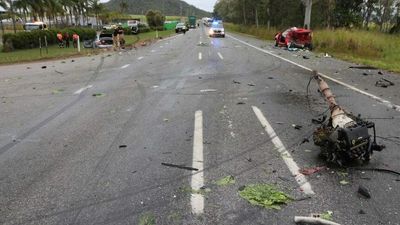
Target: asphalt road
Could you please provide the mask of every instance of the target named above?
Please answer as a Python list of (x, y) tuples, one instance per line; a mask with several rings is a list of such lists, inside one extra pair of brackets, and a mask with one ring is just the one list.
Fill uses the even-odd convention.
[[(300, 144), (317, 127), (310, 121), (328, 108), (319, 94), (315, 83), (310, 85), (310, 97), (306, 98), (306, 88), (311, 72), (307, 69), (315, 69), (327, 76), (327, 80), (339, 103), (348, 110), (376, 122), (379, 141), (388, 147), (374, 155), (369, 165), (356, 165), (371, 168), (383, 168), (400, 171), (400, 122), (399, 76), (385, 71), (352, 69), (352, 64), (308, 52), (292, 52), (274, 47), (271, 43), (236, 34), (230, 34), (225, 38), (208, 38), (206, 28), (200, 28), (135, 50), (71, 59), (5, 66), (0, 67), (0, 224), (145, 224), (143, 220), (155, 218), (156, 224), (256, 224), (281, 225), (294, 224), (293, 216), (307, 216), (313, 213), (333, 212), (332, 219), (337, 223), (349, 225), (379, 225), (400, 224), (400, 177), (391, 174), (368, 171), (348, 170), (327, 164), (318, 157), (319, 148), (311, 142)], [(258, 183), (273, 184), (296, 199), (280, 210), (267, 209), (252, 205), (239, 196), (238, 189), (243, 186)], [(308, 176), (293, 176), (293, 168), (328, 166), (327, 170)], [(387, 88), (374, 87), (375, 82), (383, 76), (396, 84)], [(217, 186), (216, 181), (228, 175), (235, 177), (235, 185)], [(358, 185), (364, 185), (371, 193), (371, 199), (366, 199), (357, 194)], [(166, 166), (161, 163), (197, 168), (197, 171)], [(302, 130), (293, 129), (293, 124), (302, 125)]]

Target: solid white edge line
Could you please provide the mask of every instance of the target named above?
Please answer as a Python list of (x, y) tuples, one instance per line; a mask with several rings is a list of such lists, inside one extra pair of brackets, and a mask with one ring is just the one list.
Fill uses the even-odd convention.
[(301, 190), (306, 194), (309, 195), (313, 195), (315, 194), (313, 190), (312, 189), (311, 185), (307, 180), (305, 176), (299, 172), (299, 168), (300, 169), (296, 163), (293, 159), (291, 155), (287, 150), (280, 139), (276, 134), (274, 130), (263, 114), (260, 109), (254, 106), (252, 106), (253, 110), (257, 117), (260, 122), (270, 137), (272, 142), (275, 146), (277, 151), (279, 152), (281, 157), (287, 166), (292, 175), (296, 178), (295, 179), (299, 185)]
[[(387, 107), (394, 109), (399, 112), (400, 112), (400, 106), (392, 103), (389, 101), (369, 93), (359, 89), (353, 86), (338, 80), (327, 75), (322, 73), (318, 73), (320, 76), (324, 78), (329, 80), (346, 87), (354, 91), (367, 96), (379, 102), (380, 102)], [(251, 47), (265, 53), (280, 59), (289, 63), (297, 66), (308, 71), (313, 71), (313, 70), (307, 67), (282, 57), (271, 52), (260, 48), (243, 41), (232, 36), (227, 34), (227, 37), (229, 37), (241, 43)]]
[(75, 92), (74, 91), (74, 95), (80, 94), (84, 91), (88, 89), (93, 87), (93, 85), (89, 85), (80, 89)]
[(121, 69), (124, 69), (130, 66), (130, 64), (125, 64), (127, 65), (121, 66)]
[[(197, 191), (201, 190), (199, 189), (204, 186), (203, 167), (203, 120), (202, 111), (196, 111), (195, 114), (194, 132), (193, 147), (193, 158), (192, 167), (198, 169), (198, 171), (193, 171), (191, 179), (191, 186), (192, 190)], [(191, 193), (191, 201), (192, 213), (198, 215), (204, 213), (204, 196), (199, 193)]]
[(198, 55), (199, 60), (202, 60), (202, 53), (200, 51)]
[(224, 59), (221, 53), (219, 52), (217, 53), (221, 60), (223, 60)]

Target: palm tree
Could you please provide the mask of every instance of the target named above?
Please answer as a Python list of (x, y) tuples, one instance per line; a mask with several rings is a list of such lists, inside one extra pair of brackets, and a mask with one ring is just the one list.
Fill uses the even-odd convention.
[[(6, 17), (4, 16), (6, 15), (0, 14), (0, 24), (2, 32), (2, 35), (4, 35), (4, 28), (2, 20)], [(6, 10), (8, 8), (5, 0), (0, 0), (0, 7), (1, 7)]]
[(105, 8), (104, 5), (99, 2), (99, 0), (93, 0), (91, 4), (90, 10), (93, 12), (96, 18), (96, 26), (99, 27), (99, 16), (103, 11), (104, 13)]

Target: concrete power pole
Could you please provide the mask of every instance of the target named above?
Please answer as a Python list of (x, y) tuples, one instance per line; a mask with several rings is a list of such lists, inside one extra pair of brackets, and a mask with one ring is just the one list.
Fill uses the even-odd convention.
[(310, 26), (311, 20), (311, 16), (313, 0), (302, 0), (302, 1), (306, 8), (305, 11), (305, 17), (304, 24), (304, 28), (308, 29), (312, 28)]

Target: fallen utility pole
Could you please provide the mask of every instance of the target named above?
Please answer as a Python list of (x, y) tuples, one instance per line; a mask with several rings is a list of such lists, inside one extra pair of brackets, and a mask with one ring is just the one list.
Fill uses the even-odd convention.
[[(321, 147), (321, 155), (328, 161), (334, 162), (342, 165), (347, 162), (358, 159), (367, 162), (369, 161), (373, 151), (381, 151), (385, 146), (376, 144), (376, 135), (375, 124), (372, 122), (366, 121), (347, 112), (340, 106), (337, 103), (334, 96), (327, 83), (320, 77), (316, 71), (313, 71), (313, 79), (317, 81), (320, 92), (328, 103), (331, 115), (327, 123), (322, 123), (320, 127), (315, 130), (313, 136), (314, 144)], [(369, 133), (369, 129), (373, 129), (373, 140), (371, 140), (371, 136)]]

